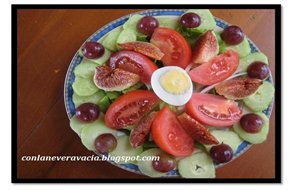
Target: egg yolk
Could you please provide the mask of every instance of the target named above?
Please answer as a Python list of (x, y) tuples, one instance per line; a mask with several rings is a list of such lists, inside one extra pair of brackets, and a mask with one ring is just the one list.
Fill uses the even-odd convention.
[(160, 84), (165, 91), (169, 93), (176, 94), (182, 94), (187, 91), (190, 87), (190, 85), (189, 81), (187, 77), (184, 73), (177, 71), (172, 70), (174, 71), (169, 71), (164, 74), (160, 77)]

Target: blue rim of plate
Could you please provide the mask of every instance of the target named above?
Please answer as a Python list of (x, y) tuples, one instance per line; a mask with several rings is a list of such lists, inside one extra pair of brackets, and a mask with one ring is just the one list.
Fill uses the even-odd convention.
[[(187, 10), (183, 9), (156, 9), (152, 10), (147, 10), (130, 14), (113, 21), (98, 30), (85, 41), (97, 41), (102, 38), (106, 34), (112, 30), (124, 24), (128, 19), (132, 15), (136, 14), (140, 14), (150, 16), (180, 16)], [(67, 114), (69, 119), (75, 114), (75, 107), (72, 98), (73, 92), (72, 85), (74, 81), (75, 77), (73, 72), (75, 67), (80, 63), (83, 57), (77, 51), (70, 64), (68, 68), (64, 84), (64, 101)], [(118, 167), (131, 172), (143, 175), (136, 164), (130, 164), (132, 163), (124, 164), (118, 164), (112, 161), (108, 162)], [(231, 162), (245, 152), (250, 148), (252, 144), (244, 140), (239, 146), (233, 158), (230, 162), (226, 163), (227, 164)], [(221, 19), (215, 17), (215, 19), (217, 26), (224, 29), (231, 24), (226, 22)], [(248, 38), (249, 43), (251, 48), (251, 53), (259, 52), (259, 48)], [(273, 100), (267, 109), (263, 111), (266, 115), (270, 118), (272, 111), (274, 100)], [(176, 177), (180, 176), (177, 170), (173, 170), (169, 172), (163, 177)], [(266, 80), (273, 84), (272, 74)], [(215, 164), (216, 169), (217, 168), (221, 167), (225, 164)]]

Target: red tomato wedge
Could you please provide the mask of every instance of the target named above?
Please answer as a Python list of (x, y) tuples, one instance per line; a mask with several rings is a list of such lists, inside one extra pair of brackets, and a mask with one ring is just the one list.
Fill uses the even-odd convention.
[(223, 127), (231, 126), (239, 121), (241, 117), (241, 111), (238, 106), (237, 103), (231, 100), (228, 100), (220, 96), (208, 94), (194, 93), (191, 99), (186, 105), (186, 109), (187, 113), (199, 122), (208, 126)]
[(160, 27), (155, 29), (150, 41), (150, 42), (156, 46), (165, 54), (161, 60), (165, 66), (178, 66), (184, 69), (190, 64), (191, 60), (192, 52), (191, 47), (189, 44), (181, 34), (176, 31), (172, 29)]
[(142, 54), (149, 57), (157, 60), (161, 60), (161, 59), (164, 55), (159, 48), (152, 44), (147, 42), (141, 42), (138, 41), (134, 42), (130, 42), (118, 44), (118, 46), (125, 50), (131, 50)]
[(108, 109), (105, 115), (105, 122), (108, 127), (115, 129), (119, 129), (125, 127), (129, 125), (134, 125), (138, 124), (143, 117), (148, 113), (156, 106), (157, 106), (160, 100), (153, 92), (145, 90), (135, 90), (137, 91), (132, 91), (125, 94), (121, 96), (112, 103)]
[(152, 136), (157, 145), (163, 150), (168, 153), (175, 156), (186, 156), (191, 155), (194, 149), (194, 142), (192, 138), (186, 133), (177, 119), (175, 114), (176, 113), (172, 112), (167, 106), (158, 112), (152, 124), (151, 129)]
[(150, 84), (151, 80), (151, 77), (154, 71), (158, 69), (157, 65), (147, 57), (139, 53), (132, 51), (123, 50), (113, 54), (111, 56), (107, 63), (107, 65), (111, 67), (112, 69), (119, 68), (132, 73), (139, 75), (142, 82), (146, 84)]
[(230, 50), (227, 51), (213, 58), (209, 61), (193, 69), (189, 72), (189, 75), (194, 82), (204, 85), (211, 85), (220, 82), (224, 80), (233, 74), (236, 70), (238, 66), (239, 62), (239, 55), (237, 52)]

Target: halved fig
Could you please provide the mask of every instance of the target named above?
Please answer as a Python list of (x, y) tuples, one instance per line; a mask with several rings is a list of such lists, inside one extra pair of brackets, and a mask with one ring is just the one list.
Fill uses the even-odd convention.
[(147, 56), (148, 57), (158, 60), (162, 60), (161, 59), (164, 55), (164, 54), (159, 48), (152, 44), (148, 42), (144, 42), (136, 41), (134, 42), (130, 42), (118, 44), (118, 46), (125, 50), (132, 50), (136, 52), (140, 53)]
[(113, 69), (118, 68), (139, 75), (141, 81), (146, 84), (150, 84), (151, 82), (151, 77), (154, 71), (158, 69), (157, 65), (147, 57), (140, 53), (135, 52), (133, 51), (121, 50), (111, 55), (111, 56), (107, 63), (108, 66)]
[(209, 60), (217, 55), (219, 51), (219, 47), (217, 39), (213, 31), (212, 30), (208, 30), (204, 35), (200, 37), (193, 51), (192, 58), (192, 63), (199, 64), (201, 64), (209, 61)]
[(94, 76), (94, 82), (97, 87), (105, 91), (121, 91), (128, 88), (133, 85), (137, 83), (140, 79), (139, 75), (120, 69), (119, 68), (113, 69), (105, 65), (104, 65), (96, 67), (96, 68)]
[(210, 145), (213, 144), (217, 144), (219, 143), (217, 139), (209, 132), (209, 130), (197, 121), (187, 114), (185, 112), (177, 117), (183, 128), (192, 138), (202, 144)]
[(136, 148), (142, 145), (145, 141), (150, 132), (152, 123), (155, 117), (156, 113), (157, 112), (152, 112), (147, 116), (139, 123), (137, 127), (136, 127), (131, 131), (129, 139), (131, 144), (133, 148)]
[(242, 99), (253, 94), (257, 91), (259, 87), (262, 83), (262, 80), (258, 79), (251, 78), (243, 76), (235, 78), (225, 81), (222, 82), (215, 87), (217, 93), (221, 95), (222, 95), (228, 99), (237, 100)]

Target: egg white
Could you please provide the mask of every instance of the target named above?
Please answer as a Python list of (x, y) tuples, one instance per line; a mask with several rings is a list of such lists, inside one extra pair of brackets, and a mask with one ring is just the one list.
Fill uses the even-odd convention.
[[(166, 66), (157, 70), (152, 74), (151, 79), (151, 85), (153, 90), (158, 97), (165, 102), (171, 105), (176, 106), (181, 106), (187, 103), (190, 99), (192, 95), (193, 91), (193, 85), (191, 80), (189, 76), (186, 72), (186, 71), (179, 67), (175, 66)], [(162, 87), (160, 83), (160, 79), (163, 75), (169, 71), (175, 71), (173, 70), (183, 73), (187, 78), (189, 85), (189, 89), (188, 89), (182, 94), (173, 94), (168, 92)]]

